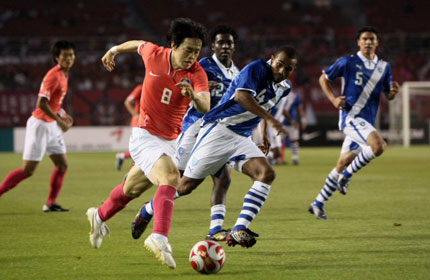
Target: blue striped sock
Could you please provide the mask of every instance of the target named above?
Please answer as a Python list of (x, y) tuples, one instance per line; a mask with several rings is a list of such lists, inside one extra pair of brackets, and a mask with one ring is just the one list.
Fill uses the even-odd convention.
[(210, 229), (209, 234), (213, 235), (221, 231), (225, 217), (226, 211), (226, 206), (222, 204), (218, 204), (211, 207), (211, 216)]
[(323, 187), (318, 195), (315, 200), (315, 203), (321, 207), (321, 205), (323, 206), (325, 202), (329, 200), (329, 199), (337, 189), (336, 187), (339, 174), (336, 170), (335, 167), (329, 174), (327, 178)]
[(373, 152), (371, 146), (366, 146), (368, 147), (363, 148), (361, 152), (360, 152), (346, 169), (343, 174), (349, 178), (355, 173), (365, 166), (370, 163), (370, 161), (376, 157)]
[(243, 206), (239, 216), (233, 229), (233, 231), (244, 229), (248, 228), (250, 224), (258, 213), (266, 200), (271, 188), (271, 186), (267, 184), (257, 181), (256, 180), (251, 188), (245, 196)]

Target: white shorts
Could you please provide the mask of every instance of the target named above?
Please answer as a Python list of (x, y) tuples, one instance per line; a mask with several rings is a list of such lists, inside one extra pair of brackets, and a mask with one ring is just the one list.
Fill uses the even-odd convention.
[(163, 155), (167, 155), (173, 159), (175, 152), (175, 140), (167, 140), (161, 137), (154, 135), (150, 134), (147, 130), (137, 127), (133, 127), (129, 142), (129, 151), (132, 158), (135, 163), (144, 173), (148, 177), (151, 170), (156, 161)]
[(201, 122), (202, 124), (202, 119), (199, 119), (192, 125), (183, 133), (181, 133), (176, 142), (176, 151), (175, 155), (174, 160), (179, 170), (185, 170), (188, 161), (197, 138), (200, 128)]
[(268, 126), (267, 129), (267, 135), (270, 142), (270, 149), (273, 149), (282, 147), (282, 136), (276, 134), (278, 133), (276, 129), (270, 126)]
[(46, 151), (49, 155), (56, 154), (66, 154), (66, 148), (63, 137), (62, 132), (60, 128), (55, 121), (51, 122), (46, 122), (31, 116), (27, 121), (26, 127), (25, 138), (24, 150), (23, 155), (23, 160), (30, 161), (41, 161), (45, 154)]
[(288, 125), (290, 126), (284, 126), (288, 133), (288, 137), (291, 142), (300, 140), (299, 139), (299, 129), (294, 127), (293, 125)]
[(346, 126), (344, 127), (343, 132), (346, 136), (343, 143), (341, 153), (352, 152), (357, 154), (361, 151), (361, 147), (368, 146), (367, 141), (369, 135), (376, 130), (370, 123), (362, 118), (353, 118), (355, 119), (348, 118), (346, 122)]
[(246, 163), (250, 158), (265, 157), (265, 156), (257, 146), (249, 137), (245, 137), (237, 134), (221, 124), (214, 123), (210, 123), (201, 128), (195, 145), (192, 151), (190, 159), (185, 169), (184, 176), (195, 179), (203, 179), (209, 175), (214, 174), (224, 165), (229, 162), (234, 163), (233, 167), (240, 171), (244, 163)]

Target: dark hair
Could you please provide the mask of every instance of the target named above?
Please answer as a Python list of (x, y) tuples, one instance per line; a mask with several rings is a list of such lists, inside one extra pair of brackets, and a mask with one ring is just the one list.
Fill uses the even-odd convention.
[(276, 54), (283, 52), (291, 59), (293, 59), (297, 57), (297, 52), (295, 48), (293, 46), (289, 45), (285, 45), (278, 48)]
[(232, 35), (235, 43), (238, 39), (238, 35), (234, 28), (228, 25), (224, 24), (219, 24), (221, 25), (217, 25), (211, 32), (210, 38), (213, 43), (215, 40), (216, 35), (221, 34), (228, 34)]
[(361, 28), (357, 31), (357, 35), (356, 38), (357, 40), (360, 39), (361, 34), (365, 32), (369, 32), (374, 33), (378, 38), (378, 33), (376, 29), (377, 28), (375, 28), (371, 26), (365, 26)]
[(75, 52), (75, 45), (71, 42), (63, 40), (62, 41), (58, 41), (53, 44), (51, 49), (51, 53), (53, 57), (54, 62), (57, 63), (56, 57), (57, 58), (60, 54), (62, 49), (73, 49)]
[(170, 27), (167, 37), (168, 44), (174, 43), (176, 47), (180, 46), (186, 38), (196, 38), (201, 40), (203, 47), (206, 42), (207, 30), (203, 25), (188, 18), (177, 18), (172, 21)]

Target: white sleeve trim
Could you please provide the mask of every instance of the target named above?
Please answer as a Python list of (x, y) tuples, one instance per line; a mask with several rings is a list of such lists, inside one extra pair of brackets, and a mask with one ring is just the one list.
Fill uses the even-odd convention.
[(37, 95), (48, 99), (49, 102), (50, 100), (50, 95), (49, 97), (50, 93), (49, 92), (47, 93), (40, 93)]
[(137, 52), (140, 56), (141, 55), (140, 52), (141, 47), (148, 42), (144, 41), (138, 46), (137, 51)]

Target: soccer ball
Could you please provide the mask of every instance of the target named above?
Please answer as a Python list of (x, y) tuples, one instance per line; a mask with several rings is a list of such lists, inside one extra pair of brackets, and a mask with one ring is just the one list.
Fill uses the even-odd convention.
[(204, 240), (196, 243), (193, 247), (190, 252), (189, 259), (192, 267), (197, 271), (203, 274), (214, 274), (220, 271), (224, 265), (226, 256), (223, 247), (218, 243), (214, 241), (210, 240)]

